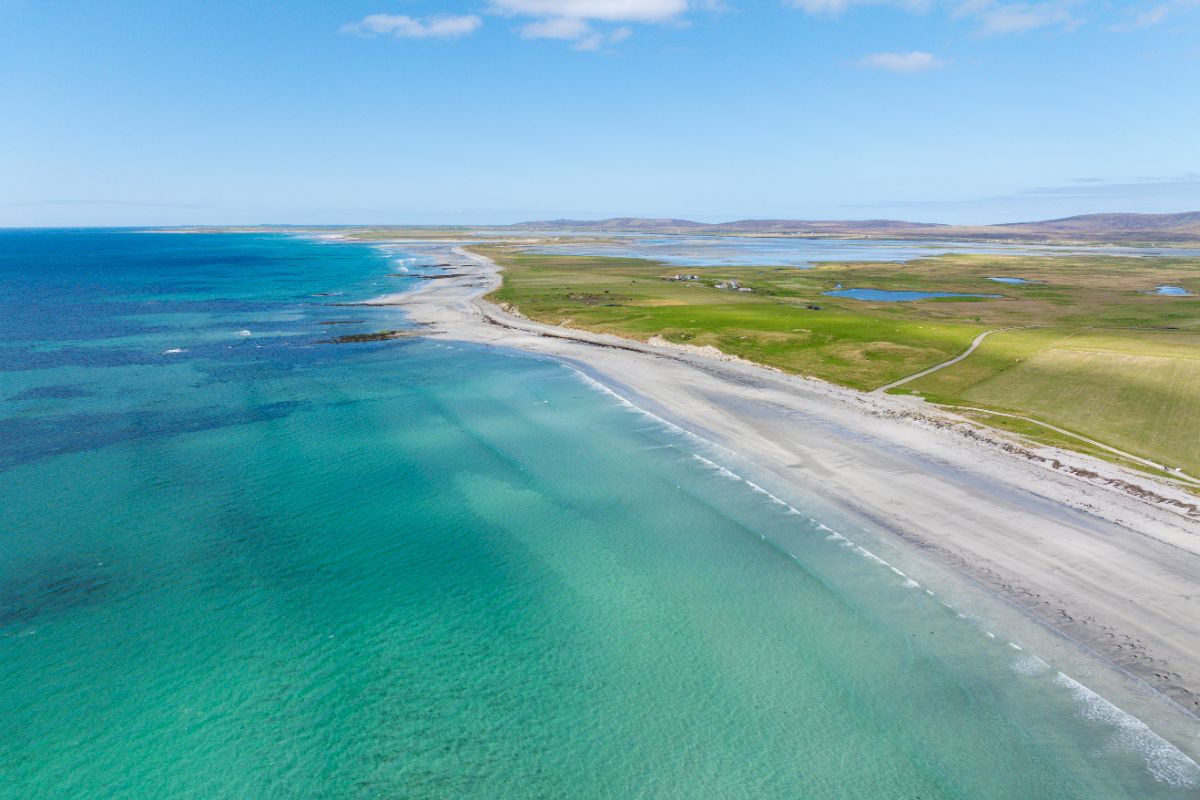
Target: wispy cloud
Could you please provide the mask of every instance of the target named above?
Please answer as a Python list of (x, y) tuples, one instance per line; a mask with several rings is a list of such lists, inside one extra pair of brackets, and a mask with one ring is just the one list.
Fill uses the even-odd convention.
[(581, 51), (591, 51), (598, 50), (607, 45), (614, 45), (623, 41), (632, 35), (632, 29), (626, 26), (605, 32), (593, 32), (576, 41), (574, 48)]
[(1147, 176), (1120, 178), (1102, 177), (1077, 178), (1064, 185), (1032, 187), (1021, 191), (1022, 195), (1083, 198), (1141, 195), (1149, 193), (1189, 196), (1200, 202), (1200, 174), (1185, 173), (1171, 176)]
[[(1041, 0), (1037, 2), (1007, 2), (1003, 0), (785, 0), (786, 4), (814, 16), (837, 17), (855, 8), (874, 6), (892, 7), (914, 13), (942, 12), (953, 18), (971, 20), (977, 24), (979, 32), (984, 35), (997, 35), (1023, 32), (1040, 28), (1055, 27), (1070, 30), (1082, 23), (1071, 10), (1080, 4), (1080, 0)], [(1167, 2), (1195, 2), (1198, 0), (1167, 0)]]
[(945, 66), (948, 62), (929, 53), (920, 51), (910, 52), (883, 52), (871, 54), (863, 57), (857, 62), (860, 67), (885, 71), (910, 74), (928, 71)]
[(954, 220), (974, 221), (990, 216), (995, 222), (1099, 212), (1132, 211), (1161, 213), (1200, 209), (1200, 174), (1185, 173), (1180, 175), (1127, 177), (1085, 177), (1070, 179), (1061, 184), (1029, 187), (998, 195), (936, 199), (897, 199), (844, 205), (855, 213), (917, 215), (941, 221)]
[(489, 0), (489, 11), (498, 15), (531, 19), (518, 30), (523, 39), (554, 39), (573, 42), (574, 48), (580, 50), (596, 50), (622, 41), (632, 35), (631, 24), (648, 23), (665, 23), (679, 20), (690, 6), (709, 7), (709, 2), (689, 2), (685, 0)]
[(142, 201), (92, 198), (49, 198), (44, 200), (8, 202), (0, 203), (4, 207), (118, 207), (141, 208), (196, 209), (206, 209), (215, 207), (207, 203), (184, 202)]
[(523, 38), (536, 39), (550, 39), (573, 40), (582, 38), (591, 31), (589, 24), (584, 20), (572, 18), (552, 18), (529, 23), (521, 28), (520, 33)]
[(1009, 3), (992, 0), (968, 0), (960, 4), (953, 12), (955, 16), (972, 18), (980, 21), (980, 33), (987, 35), (999, 35), (1017, 33), (1048, 27), (1057, 27), (1069, 30), (1076, 28), (1083, 22), (1072, 13), (1072, 8), (1079, 4), (1073, 0), (1054, 0), (1032, 3), (1025, 2)]
[(404, 15), (382, 14), (371, 14), (357, 22), (348, 24), (342, 27), (342, 32), (368, 37), (390, 35), (400, 38), (458, 38), (475, 32), (482, 24), (482, 19), (476, 15), (443, 15), (421, 18), (416, 18)]
[(1190, 9), (1200, 9), (1200, 0), (1166, 0), (1133, 10), (1132, 9), (1130, 18), (1113, 26), (1114, 30), (1122, 31), (1137, 30), (1157, 26)]

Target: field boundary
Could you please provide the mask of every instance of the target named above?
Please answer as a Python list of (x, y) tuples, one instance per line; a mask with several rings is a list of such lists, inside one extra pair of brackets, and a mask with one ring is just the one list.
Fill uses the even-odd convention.
[(977, 407), (942, 404), (936, 404), (950, 410), (969, 411), (1014, 419), (1040, 426), (1115, 454), (1123, 458), (1163, 472), (1183, 482), (1200, 488), (1200, 479), (1190, 475), (1178, 468), (1163, 464), (1141, 457), (1048, 423), (1026, 416)]

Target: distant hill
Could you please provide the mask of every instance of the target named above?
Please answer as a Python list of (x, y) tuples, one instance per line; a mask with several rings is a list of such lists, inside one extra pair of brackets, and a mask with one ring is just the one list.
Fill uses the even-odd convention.
[(894, 220), (843, 220), (815, 221), (753, 219), (721, 223), (711, 227), (734, 231), (777, 231), (781, 232), (802, 231), (810, 231), (817, 233), (869, 232), (873, 233), (899, 231), (918, 231), (925, 233), (948, 226), (937, 223), (918, 223)]
[(552, 230), (632, 231), (676, 231), (709, 228), (708, 224), (679, 219), (666, 219), (620, 217), (601, 220), (580, 220), (562, 219), (546, 221), (521, 223), (509, 227), (527, 229)]
[(716, 223), (703, 223), (680, 219), (614, 218), (602, 220), (555, 220), (520, 223), (509, 227), (517, 230), (663, 233), (710, 233), (812, 237), (885, 238), (897, 239), (924, 238), (1028, 242), (1121, 243), (1156, 243), (1167, 244), (1200, 243), (1200, 211), (1171, 214), (1137, 214), (1119, 213), (1082, 215), (1053, 220), (982, 226), (960, 226), (892, 220), (790, 220), (753, 219)]
[(1053, 234), (1085, 236), (1099, 234), (1116, 236), (1160, 238), (1164, 236), (1200, 237), (1200, 212), (1185, 212), (1173, 214), (1143, 214), (1119, 213), (1082, 215), (1047, 221), (990, 226), (997, 229), (1016, 230), (1033, 234)]

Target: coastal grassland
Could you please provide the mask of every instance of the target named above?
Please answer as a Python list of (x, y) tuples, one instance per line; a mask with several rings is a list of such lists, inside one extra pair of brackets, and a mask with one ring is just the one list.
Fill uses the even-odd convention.
[[(1191, 475), (1200, 474), (1200, 330), (1169, 331), (1102, 329), (1056, 329), (1001, 332), (992, 336), (966, 361), (912, 382), (908, 387), (936, 403), (966, 405), (1025, 415), (1140, 456), (1183, 469)], [(1053, 434), (1037, 430), (1023, 433), (1039, 440)]]
[[(809, 269), (775, 267), (679, 268), (639, 259), (536, 254), (515, 246), (475, 247), (504, 266), (504, 285), (492, 296), (536, 320), (645, 340), (657, 335), (679, 344), (705, 345), (770, 366), (868, 391), (961, 354), (980, 331), (1020, 327), (992, 335), (968, 359), (897, 389), (917, 393), (938, 404), (984, 408), (1027, 416), (1150, 459), (1200, 474), (1200, 298), (1146, 294), (1159, 284), (1200, 286), (1200, 259), (1177, 257), (943, 255), (901, 263), (824, 263)], [(839, 284), (852, 288), (996, 294), (997, 298), (930, 299), (913, 302), (866, 302), (823, 295)], [(1119, 458), (1035, 425), (991, 416), (990, 423), (1027, 438)], [(715, 288), (716, 283), (733, 279), (754, 290), (748, 293)], [(1019, 277), (1033, 282), (1013, 286), (990, 281), (989, 277)], [(699, 281), (668, 281), (677, 274), (697, 274)]]
[[(492, 299), (509, 304), (535, 320), (646, 340), (657, 335), (674, 343), (715, 347), (724, 352), (792, 372), (810, 375), (866, 390), (948, 358), (961, 351), (984, 326), (972, 320), (957, 320), (943, 313), (924, 317), (896, 309), (856, 308), (854, 302), (820, 296), (835, 283), (792, 268), (719, 268), (681, 270), (702, 276), (700, 281), (670, 281), (676, 269), (639, 259), (534, 254), (504, 247), (476, 248), (504, 265), (504, 284)], [(756, 289), (749, 293), (713, 288), (716, 283), (733, 278)]]

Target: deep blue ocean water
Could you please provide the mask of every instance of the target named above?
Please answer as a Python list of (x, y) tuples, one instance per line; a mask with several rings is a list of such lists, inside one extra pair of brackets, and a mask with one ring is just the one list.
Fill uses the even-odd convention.
[(1195, 765), (1144, 727), (1035, 656), (993, 636), (855, 543), (853, 533), (794, 498), (778, 499), (727, 469), (715, 449), (631, 407), (567, 366), (503, 351), (416, 339), (343, 345), (321, 343), (334, 335), (404, 327), (399, 310), (344, 305), (414, 283), (388, 274), (432, 270), (427, 251), (254, 235), (171, 235), (123, 231), (3, 231), (0, 243), (0, 797), (811, 798), (1193, 798), (1200, 785)]

